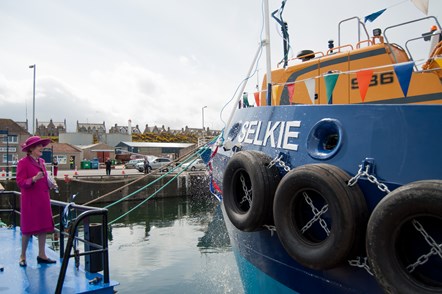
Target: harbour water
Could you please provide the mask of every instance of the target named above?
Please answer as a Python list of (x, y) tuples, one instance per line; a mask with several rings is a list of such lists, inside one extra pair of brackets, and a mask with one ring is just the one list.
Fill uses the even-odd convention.
[[(242, 285), (218, 202), (209, 196), (204, 196), (180, 198), (166, 198), (152, 199), (133, 212), (112, 225), (109, 244), (110, 254), (110, 268), (111, 278), (122, 283), (117, 287), (118, 293), (243, 293)], [(140, 202), (129, 201), (121, 203), (109, 209), (109, 221), (113, 220)]]
[[(120, 293), (215, 293), (244, 293), (240, 277), (222, 215), (219, 202), (209, 193), (205, 183), (202, 179), (199, 187), (195, 187), (195, 191), (200, 191), (198, 195), (187, 197), (154, 197), (129, 214), (112, 223), (109, 238), (110, 278), (121, 283), (115, 288)], [(104, 194), (117, 188), (111, 184), (100, 185), (100, 191), (85, 185), (72, 186), (67, 190), (60, 187), (61, 200), (68, 199), (67, 193), (96, 197), (95, 193)], [(123, 201), (109, 208), (108, 221), (112, 222), (131, 209), (139, 204), (141, 200), (134, 201)], [(18, 190), (14, 182), (9, 182), (6, 188), (11, 191)], [(91, 206), (106, 206), (110, 203), (95, 203)], [(131, 191), (123, 190), (119, 196), (126, 195)], [(80, 197), (74, 200), (78, 203), (83, 203)]]

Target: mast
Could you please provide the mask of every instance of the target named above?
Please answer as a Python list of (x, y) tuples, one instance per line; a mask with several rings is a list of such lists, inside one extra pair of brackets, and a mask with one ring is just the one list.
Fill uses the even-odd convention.
[[(264, 0), (264, 11), (265, 31), (266, 31), (265, 35), (265, 39), (261, 41), (258, 48), (252, 63), (250, 67), (248, 72), (247, 77), (249, 77), (255, 66), (257, 60), (263, 47), (266, 46), (266, 64), (267, 72), (266, 76), (267, 82), (267, 95), (266, 99), (267, 101), (267, 105), (271, 106), (272, 88), (271, 75), (270, 40), (269, 17), (268, 0)], [(236, 106), (240, 100), (245, 89), (246, 83), (243, 83), (240, 89), (232, 111), (229, 117), (225, 126), (227, 128), (229, 127), (236, 109)]]
[(266, 74), (267, 86), (267, 105), (269, 106), (271, 105), (272, 91), (271, 67), (271, 60), (270, 39), (269, 18), (269, 11), (268, 0), (265, 0), (264, 3), (265, 26), (265, 35), (266, 57), (266, 66), (267, 70)]

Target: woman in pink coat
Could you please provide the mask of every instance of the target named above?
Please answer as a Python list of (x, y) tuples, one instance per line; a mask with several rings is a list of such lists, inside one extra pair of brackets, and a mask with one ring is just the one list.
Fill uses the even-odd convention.
[(26, 266), (26, 253), (29, 241), (32, 235), (37, 235), (39, 251), (37, 258), (37, 263), (55, 263), (56, 261), (49, 259), (45, 254), (46, 233), (54, 231), (54, 225), (51, 208), (49, 191), (52, 185), (48, 180), (48, 176), (45, 166), (45, 162), (41, 157), (43, 148), (52, 140), (48, 139), (42, 139), (37, 136), (31, 136), (22, 146), (22, 151), (27, 152), (27, 156), (18, 161), (16, 180), (21, 192), (21, 215), (20, 220), (22, 236), (22, 247), (19, 264), (23, 267)]

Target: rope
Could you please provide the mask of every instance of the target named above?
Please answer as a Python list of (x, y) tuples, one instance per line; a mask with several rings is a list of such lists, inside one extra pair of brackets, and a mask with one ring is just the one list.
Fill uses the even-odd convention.
[[(181, 164), (166, 173), (160, 177), (142, 187), (137, 190), (118, 200), (104, 207), (105, 208), (107, 209), (125, 200), (142, 191), (153, 185), (153, 184), (157, 182), (170, 173), (175, 170), (183, 164), (182, 162)], [(160, 191), (172, 181), (179, 175), (183, 172), (185, 171), (183, 170), (182, 170), (169, 181), (164, 185), (159, 190), (154, 193), (155, 194), (159, 191)], [(198, 152), (192, 155), (192, 157), (195, 157), (192, 162), (196, 160), (198, 155), (199, 151)], [(163, 167), (159, 168), (162, 169)]]
[[(263, 45), (263, 35), (265, 24), (265, 18), (264, 13), (265, 15), (264, 6), (264, 0), (263, 0), (261, 4), (261, 10), (262, 14), (261, 23), (260, 37), (259, 48), (258, 58), (257, 59), (254, 63), (254, 71), (244, 78), (238, 85), (231, 98), (225, 103), (220, 112), (219, 117), (225, 128), (227, 127), (227, 123), (222, 117), (226, 107), (232, 102), (237, 94), (238, 91), (244, 83), (248, 83), (246, 82), (254, 76), (254, 75), (258, 73), (258, 68), (261, 57), (262, 56), (263, 48), (262, 43)], [(232, 112), (236, 111), (236, 105), (234, 105), (233, 108)]]
[[(129, 198), (146, 189), (166, 176), (182, 166), (184, 164), (189, 162), (192, 163), (196, 161), (208, 148), (208, 146), (213, 144), (218, 140), (219, 136), (217, 136), (207, 143), (200, 147), (195, 148), (183, 156), (160, 168), (153, 173), (160, 171), (165, 168), (181, 160), (181, 163), (177, 165), (166, 173), (160, 177), (122, 198), (104, 207), (107, 209)], [(186, 169), (180, 169), (182, 170), (172, 177), (168, 182), (163, 185), (151, 195), (138, 204), (134, 207), (112, 221), (108, 222), (109, 226), (127, 215), (145, 203), (161, 191), (183, 173)], [(150, 175), (145, 175), (117, 189), (90, 201), (83, 204), (84, 205), (88, 205), (100, 199), (102, 199), (118, 191), (143, 179)], [(63, 221), (69, 218), (69, 205), (64, 209)], [(54, 218), (58, 216), (59, 215), (55, 215)]]
[[(115, 219), (109, 222), (109, 226), (124, 217), (144, 204), (167, 186), (172, 182), (180, 175), (186, 170), (183, 169), (172, 177), (168, 182), (163, 185), (151, 195), (135, 206)], [(144, 186), (124, 197), (104, 207), (107, 209), (112, 206), (123, 201), (132, 196), (144, 190), (153, 184), (161, 179), (166, 175), (169, 174), (176, 169), (186, 162), (182, 162), (182, 163), (161, 177), (150, 183)], [(197, 160), (198, 156), (200, 156), (205, 150), (205, 148), (199, 148), (199, 150), (195, 153), (188, 157), (193, 158), (192, 163)], [(206, 144), (202, 147), (206, 147)]]
[[(101, 196), (83, 204), (83, 205), (87, 205), (86, 206), (97, 201), (109, 196), (115, 193), (120, 191), (122, 189), (138, 182), (150, 175), (145, 175), (133, 181), (116, 189)], [(186, 158), (191, 155), (196, 151), (194, 150), (198, 150), (201, 147), (196, 147), (181, 157), (164, 166), (164, 167), (168, 167), (169, 165), (173, 164), (178, 161), (182, 158)], [(159, 170), (155, 170), (157, 171), (154, 171), (150, 174), (155, 174), (159, 172)], [(169, 173), (166, 173), (164, 176)], [(162, 178), (161, 176), (159, 179)]]
[[(171, 179), (159, 189), (154, 193), (141, 202), (137, 205), (123, 214), (112, 221), (109, 222), (109, 226), (110, 225), (114, 223), (130, 213), (145, 203), (153, 197), (164, 188), (174, 180), (182, 173), (185, 171), (183, 170), (178, 173)], [(125, 197), (125, 198), (113, 203), (112, 205), (113, 205), (139, 192), (148, 187), (144, 187), (132, 193)], [(108, 206), (104, 208), (108, 208), (110, 206)]]
[[(83, 205), (87, 206), (95, 202), (105, 198), (115, 193), (120, 191), (125, 188), (142, 180), (146, 178), (149, 174), (147, 174), (118, 188), (103, 195), (92, 200), (82, 204)], [(185, 161), (178, 165), (179, 167), (183, 164), (186, 163), (186, 160), (193, 155), (194, 155), (195, 151), (202, 150), (210, 144), (214, 142), (218, 137), (219, 136), (212, 138), (212, 140), (201, 147), (196, 147), (187, 153), (168, 164), (163, 167), (166, 167), (182, 159)], [(171, 173), (169, 172), (168, 172), (154, 181), (149, 184), (153, 184), (161, 179), (165, 176)], [(155, 174), (159, 172), (158, 170), (154, 170), (151, 174)], [(53, 216), (53, 220), (54, 219), (60, 215), (58, 214), (57, 214)], [(124, 199), (128, 199), (127, 195)], [(119, 199), (117, 202), (121, 202)], [(133, 196), (132, 193), (129, 195)], [(175, 170), (174, 168), (172, 171)], [(139, 190), (136, 191), (140, 191), (140, 188)]]

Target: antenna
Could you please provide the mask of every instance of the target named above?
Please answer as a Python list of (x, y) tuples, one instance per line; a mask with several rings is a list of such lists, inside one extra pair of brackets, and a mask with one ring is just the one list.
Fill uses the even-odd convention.
[[(284, 0), (281, 5), (281, 7), (277, 10), (276, 10), (271, 14), (272, 16), (281, 27), (281, 30), (283, 38), (283, 48), (284, 52), (283, 59), (280, 63), (284, 62), (284, 67), (287, 67), (288, 63), (289, 40), (288, 27), (287, 22), (284, 21), (282, 16), (284, 9), (286, 1), (287, 0)], [(277, 15), (275, 14), (279, 12), (279, 18), (275, 16)]]

